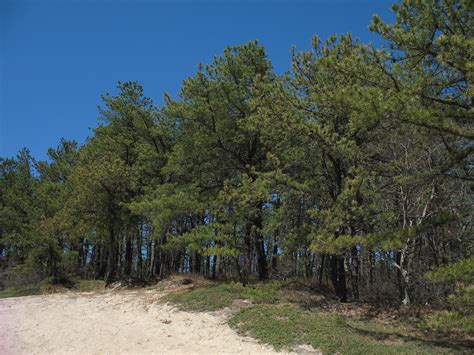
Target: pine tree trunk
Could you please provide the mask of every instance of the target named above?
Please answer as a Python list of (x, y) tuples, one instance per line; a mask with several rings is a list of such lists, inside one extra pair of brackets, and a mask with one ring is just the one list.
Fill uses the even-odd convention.
[(217, 255), (213, 255), (212, 262), (212, 266), (211, 277), (214, 281), (216, 278), (216, 272), (217, 266), (216, 268), (217, 260)]
[(257, 262), (258, 276), (259, 280), (264, 280), (268, 279), (268, 267), (266, 255), (265, 251), (264, 242), (262, 231), (262, 218), (261, 203), (258, 208), (258, 212), (256, 217), (253, 222), (255, 229), (255, 245), (257, 256)]
[(344, 264), (344, 257), (340, 256), (333, 255), (331, 258), (331, 279), (336, 295), (341, 302), (347, 302), (347, 295), (346, 278)]
[(326, 254), (322, 254), (321, 261), (320, 271), (319, 276), (319, 285), (322, 285), (323, 281), (324, 270), (325, 266), (325, 258)]
[(275, 273), (277, 272), (278, 251), (278, 242), (276, 236), (274, 239), (273, 250), (271, 262), (272, 260), (272, 263), (271, 268), (272, 266), (272, 272)]
[(133, 251), (132, 237), (129, 235), (127, 235), (126, 238), (125, 262), (125, 268), (124, 273), (126, 277), (130, 276), (132, 271)]
[(108, 258), (107, 268), (106, 283), (108, 285), (114, 281), (115, 281), (117, 274), (118, 249), (116, 240), (115, 235), (114, 227), (113, 223), (110, 223), (109, 230), (109, 238), (110, 248)]

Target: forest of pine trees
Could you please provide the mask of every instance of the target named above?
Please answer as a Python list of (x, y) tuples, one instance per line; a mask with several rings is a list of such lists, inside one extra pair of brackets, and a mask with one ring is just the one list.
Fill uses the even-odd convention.
[(137, 82), (119, 83), (117, 95), (103, 95), (99, 125), (84, 145), (64, 139), (48, 151), (48, 161), (36, 161), (25, 147), (16, 157), (0, 159), (0, 290), (12, 285), (34, 283), (48, 277), (58, 283), (66, 283), (73, 278), (116, 280), (158, 280), (175, 273), (194, 273), (217, 279), (235, 280), (245, 285), (257, 280), (302, 278), (311, 281), (314, 286), (334, 293), (341, 301), (387, 302), (393, 304), (439, 304), (453, 299), (453, 294), (472, 307), (474, 296), (473, 170), (474, 166), (474, 40), (473, 1), (463, 0), (425, 1), (406, 0), (392, 7), (397, 17), (391, 25), (374, 16), (369, 28), (382, 38), (383, 47), (362, 43), (349, 34), (322, 39), (314, 37), (311, 51), (293, 51), (291, 65), (285, 75), (276, 75), (264, 48), (255, 41), (227, 48), (209, 64), (199, 66), (196, 74), (184, 80), (178, 98), (166, 94), (163, 106), (157, 107)]

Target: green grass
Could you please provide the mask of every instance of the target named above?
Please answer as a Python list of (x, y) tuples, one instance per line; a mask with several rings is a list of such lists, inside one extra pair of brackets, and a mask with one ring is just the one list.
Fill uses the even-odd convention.
[(58, 293), (67, 291), (88, 292), (99, 290), (104, 288), (104, 282), (96, 280), (86, 280), (74, 279), (72, 282), (73, 286), (71, 288), (67, 288), (58, 284), (54, 284), (50, 278), (46, 279), (34, 284), (23, 286), (11, 287), (4, 290), (0, 292), (0, 298), (18, 297), (34, 295)]
[(172, 293), (165, 297), (166, 301), (172, 302), (177, 304), (179, 308), (190, 311), (214, 311), (226, 307), (231, 306), (234, 300), (250, 300), (254, 303), (273, 303), (277, 301), (279, 297), (279, 283), (275, 282), (254, 285), (245, 287), (237, 283), (224, 283), (211, 285), (194, 289), (190, 291)]
[(242, 310), (230, 319), (229, 324), (241, 334), (251, 336), (264, 343), (271, 344), (277, 349), (289, 349), (300, 344), (308, 344), (325, 353), (360, 354), (418, 354), (453, 353), (452, 349), (437, 347), (420, 339), (410, 336), (395, 328), (373, 323), (345, 319), (338, 315), (323, 313), (317, 310), (305, 310), (295, 305), (275, 305), (261, 304)]

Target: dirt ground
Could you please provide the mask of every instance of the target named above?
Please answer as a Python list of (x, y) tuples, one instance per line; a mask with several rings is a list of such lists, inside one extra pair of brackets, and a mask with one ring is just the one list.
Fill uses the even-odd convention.
[(253, 354), (262, 353), (269, 354), (274, 353), (274, 349), (259, 344), (254, 340), (237, 335), (226, 323), (225, 314), (215, 313), (190, 313), (180, 311), (170, 305), (159, 301), (161, 294), (156, 290), (123, 290), (98, 293), (69, 293), (0, 299), (0, 354), (153, 354), (183, 354), (196, 353), (217, 354), (228, 353)]

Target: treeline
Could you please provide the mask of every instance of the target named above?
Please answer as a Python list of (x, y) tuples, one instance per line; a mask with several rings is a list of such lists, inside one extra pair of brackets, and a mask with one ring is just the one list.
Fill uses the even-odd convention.
[(118, 83), (118, 95), (104, 95), (99, 125), (83, 147), (66, 139), (48, 151), (49, 161), (36, 161), (25, 148), (16, 158), (0, 160), (0, 256), (3, 287), (20, 282), (30, 283), (49, 276), (59, 283), (75, 277), (106, 280), (163, 278), (172, 273), (194, 272), (214, 278), (236, 279), (245, 284), (256, 279), (305, 277), (320, 287), (333, 290), (340, 300), (386, 301), (396, 303), (436, 303), (455, 292), (472, 295), (474, 231), (472, 227), (474, 147), (473, 104), (473, 1), (408, 1), (395, 5), (396, 22), (388, 25), (375, 15), (369, 28), (383, 38), (385, 45), (379, 48), (354, 40), (351, 35), (333, 36), (324, 42), (315, 36), (311, 51), (293, 52), (291, 70), (283, 75), (276, 75), (263, 47), (256, 42), (228, 48), (209, 65), (200, 65), (196, 74), (184, 81), (178, 100), (166, 95), (163, 107), (156, 107), (137, 82)]

